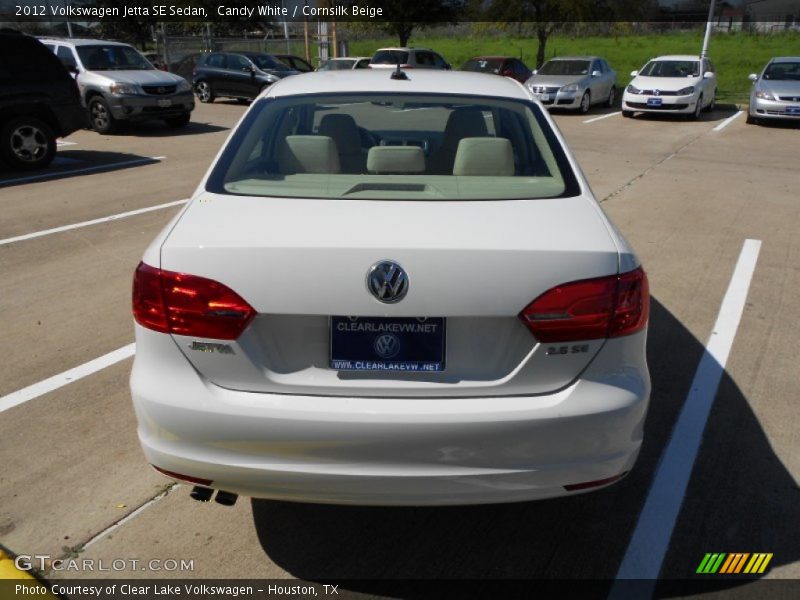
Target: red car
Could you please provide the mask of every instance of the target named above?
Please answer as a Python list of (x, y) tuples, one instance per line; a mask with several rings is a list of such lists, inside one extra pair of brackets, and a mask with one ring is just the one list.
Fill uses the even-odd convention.
[(518, 58), (506, 56), (480, 56), (469, 59), (461, 68), (462, 71), (467, 71), (480, 72), (500, 75), (512, 78), (523, 84), (532, 74), (531, 69)]

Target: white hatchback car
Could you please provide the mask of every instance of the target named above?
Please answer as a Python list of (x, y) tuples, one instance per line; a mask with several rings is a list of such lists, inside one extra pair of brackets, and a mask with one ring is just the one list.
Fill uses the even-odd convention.
[(622, 113), (624, 117), (631, 117), (637, 112), (683, 114), (692, 119), (697, 119), (703, 110), (713, 110), (716, 102), (717, 82), (715, 68), (709, 59), (688, 55), (664, 56), (650, 60), (641, 70), (630, 72), (633, 79), (625, 89), (622, 102)]
[(135, 273), (133, 295), (137, 350), (130, 384), (146, 460), (169, 477), (195, 484), (194, 497), (229, 502), (238, 494), (295, 501), (389, 505), (461, 504), (518, 501), (581, 493), (614, 483), (631, 470), (640, 448), (650, 388), (645, 349), (649, 302), (647, 278), (633, 251), (603, 213), (556, 126), (541, 105), (518, 82), (471, 73), (356, 71), (312, 74), (280, 80), (253, 103), (212, 164), (187, 206), (150, 245)]

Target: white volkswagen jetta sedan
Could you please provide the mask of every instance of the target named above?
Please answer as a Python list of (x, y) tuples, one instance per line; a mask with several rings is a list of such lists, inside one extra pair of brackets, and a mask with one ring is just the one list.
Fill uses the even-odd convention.
[(194, 497), (230, 503), (238, 495), (310, 502), (392, 505), (460, 504), (518, 501), (581, 493), (617, 482), (632, 468), (640, 448), (650, 386), (644, 351), (649, 303), (647, 278), (633, 251), (603, 213), (553, 121), (521, 84), (500, 78), (487, 88), (484, 74), (416, 71), (406, 74), (383, 71), (317, 73), (280, 81), (253, 103), (220, 152), (186, 207), (150, 245), (135, 273), (133, 295), (137, 350), (131, 383), (140, 440), (149, 464), (172, 478), (195, 484)]
[(688, 55), (664, 56), (650, 60), (641, 70), (630, 72), (633, 79), (624, 91), (622, 105), (622, 113), (624, 117), (631, 117), (637, 112), (684, 114), (691, 119), (697, 119), (703, 110), (713, 110), (716, 101), (717, 81), (714, 66), (708, 58)]

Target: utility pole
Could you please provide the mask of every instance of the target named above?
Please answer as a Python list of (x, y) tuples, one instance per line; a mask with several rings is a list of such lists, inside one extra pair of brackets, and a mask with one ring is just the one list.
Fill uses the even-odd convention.
[(704, 39), (701, 54), (701, 58), (706, 58), (708, 54), (708, 49), (711, 33), (712, 27), (712, 23), (714, 16), (715, 0), (710, 0), (710, 4), (709, 11)]

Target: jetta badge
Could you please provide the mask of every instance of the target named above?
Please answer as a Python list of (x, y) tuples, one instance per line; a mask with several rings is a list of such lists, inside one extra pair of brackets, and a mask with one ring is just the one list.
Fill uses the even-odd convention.
[(392, 261), (381, 261), (371, 266), (367, 275), (367, 288), (378, 301), (385, 303), (396, 303), (403, 299), (407, 293), (409, 286), (407, 274), (400, 265)]

